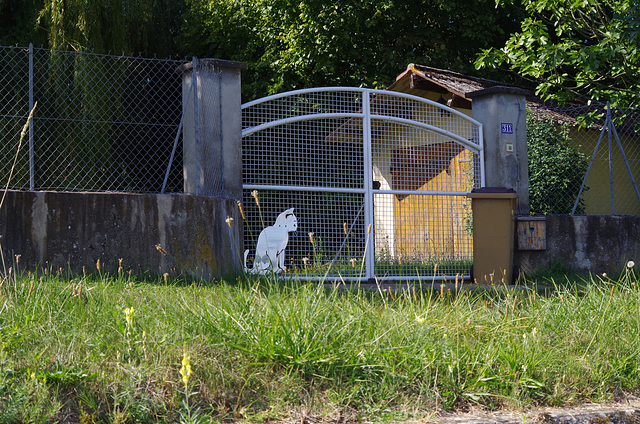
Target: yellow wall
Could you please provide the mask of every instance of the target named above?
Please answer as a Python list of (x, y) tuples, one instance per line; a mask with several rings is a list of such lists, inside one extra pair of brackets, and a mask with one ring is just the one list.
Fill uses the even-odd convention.
[[(463, 196), (409, 195), (411, 196), (394, 196), (395, 242), (396, 255), (400, 258), (432, 258), (448, 260), (453, 259), (470, 259), (472, 255), (472, 239), (470, 231), (471, 213), (469, 201)], [(462, 182), (470, 176), (472, 162), (465, 161), (471, 156), (470, 151), (464, 150), (449, 161), (449, 167), (418, 189), (425, 191), (448, 189), (454, 188), (459, 191), (469, 191), (469, 183)], [(405, 181), (410, 174), (401, 175), (401, 181)]]
[[(372, 123), (373, 162), (376, 168), (377, 178), (382, 179), (382, 187), (397, 190), (448, 191), (469, 192), (473, 187), (473, 154), (454, 141), (438, 133), (407, 125), (385, 122), (374, 117)], [(445, 260), (458, 259), (472, 259), (472, 239), (470, 234), (471, 212), (468, 201), (465, 196), (394, 195), (391, 204), (386, 195), (378, 195), (375, 204), (376, 226), (387, 241), (384, 249), (401, 261), (433, 259)], [(412, 107), (404, 110), (405, 118), (429, 124), (453, 133), (470, 140), (473, 136), (473, 128), (466, 120), (453, 114), (444, 113), (436, 106), (412, 103)], [(392, 103), (396, 100), (382, 101), (377, 104), (378, 113), (387, 114), (401, 110)], [(438, 100), (439, 94), (431, 93), (427, 98)], [(464, 110), (466, 115), (470, 115), (471, 110)], [(377, 236), (376, 243), (383, 237)]]
[[(586, 183), (587, 189), (582, 196), (585, 206), (585, 213), (591, 215), (607, 215), (611, 213), (608, 150), (608, 135), (605, 131)], [(615, 138), (612, 135), (612, 152), (614, 176), (614, 186), (615, 214), (626, 215), (640, 214), (640, 203), (637, 198), (631, 181)], [(571, 143), (591, 160), (595, 148), (601, 131), (594, 129), (580, 130), (572, 127), (569, 134)], [(636, 179), (636, 184), (640, 184), (640, 162), (638, 158), (640, 154), (640, 137), (635, 137), (624, 134), (618, 134), (632, 173)]]

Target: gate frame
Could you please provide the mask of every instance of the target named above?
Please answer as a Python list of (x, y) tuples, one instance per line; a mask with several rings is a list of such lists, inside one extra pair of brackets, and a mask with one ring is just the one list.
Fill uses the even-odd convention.
[[(478, 156), (480, 172), (480, 187), (485, 187), (485, 166), (483, 124), (462, 112), (435, 101), (403, 92), (355, 87), (346, 87), (332, 86), (293, 90), (268, 96), (242, 104), (241, 109), (243, 110), (262, 103), (296, 95), (319, 92), (357, 92), (362, 94), (362, 111), (358, 113), (320, 113), (300, 115), (268, 122), (252, 127), (242, 128), (241, 138), (266, 129), (297, 122), (324, 119), (361, 118), (363, 130), (363, 157), (364, 177), (363, 188), (335, 188), (331, 187), (262, 185), (242, 184), (243, 190), (271, 190), (358, 193), (364, 195), (365, 208), (365, 228), (374, 230), (374, 204), (373, 199), (376, 194), (467, 196), (468, 192), (450, 191), (381, 190), (373, 188), (373, 177), (371, 119), (372, 115), (377, 119), (402, 124), (436, 133), (460, 144)], [(445, 112), (458, 116), (478, 129), (478, 139), (477, 144), (453, 133), (436, 126), (409, 119), (381, 114), (371, 114), (371, 94), (389, 95), (409, 99), (433, 106)], [(372, 246), (373, 237), (369, 237), (365, 245), (365, 275), (357, 280), (407, 280), (406, 276), (385, 276), (375, 277), (375, 246)], [(337, 280), (352, 279), (352, 277), (326, 277), (303, 277), (312, 280)], [(448, 276), (432, 276), (431, 280), (445, 280)], [(465, 279), (471, 278), (471, 275), (463, 275)]]

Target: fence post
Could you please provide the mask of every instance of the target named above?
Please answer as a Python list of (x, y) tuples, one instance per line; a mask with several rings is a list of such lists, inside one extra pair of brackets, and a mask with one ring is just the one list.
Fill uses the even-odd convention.
[[(30, 191), (35, 191), (34, 171), (35, 167), (34, 160), (34, 122), (35, 116), (29, 123), (28, 133), (29, 135), (29, 181)], [(30, 113), (34, 106), (34, 102), (33, 61), (33, 44), (29, 43), (29, 68), (28, 72), (29, 76), (29, 109), (28, 113)]]
[(183, 102), (188, 98), (194, 77), (195, 88), (194, 99), (186, 105), (183, 128), (183, 154), (184, 188), (185, 193), (199, 194), (241, 200), (242, 194), (242, 172), (241, 135), (242, 117), (241, 113), (240, 78), (241, 69), (246, 69), (246, 63), (216, 59), (198, 59), (195, 68), (193, 61), (180, 67), (183, 77)]
[(474, 118), (483, 124), (484, 140), (485, 182), (487, 187), (502, 187), (515, 190), (517, 194), (516, 215), (530, 215), (527, 149), (526, 120), (526, 107), (525, 96), (533, 94), (528, 90), (513, 87), (497, 86), (466, 94), (467, 98), (472, 98), (472, 113)]

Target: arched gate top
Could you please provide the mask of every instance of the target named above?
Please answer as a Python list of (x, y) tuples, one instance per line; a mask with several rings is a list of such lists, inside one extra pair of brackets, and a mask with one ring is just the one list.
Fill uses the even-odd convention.
[(391, 91), (352, 87), (322, 87), (284, 92), (259, 99), (243, 104), (242, 135), (245, 137), (262, 130), (301, 121), (319, 119), (362, 118), (392, 122), (431, 131), (458, 143), (477, 154), (483, 150), (482, 135), (482, 124), (464, 113), (437, 102), (410, 94)]

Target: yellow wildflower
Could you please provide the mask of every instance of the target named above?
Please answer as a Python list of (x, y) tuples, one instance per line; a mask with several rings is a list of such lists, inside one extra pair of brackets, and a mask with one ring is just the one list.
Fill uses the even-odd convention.
[(179, 371), (182, 378), (182, 380), (185, 386), (185, 390), (187, 389), (191, 373), (190, 356), (187, 352), (184, 352), (182, 360), (182, 366)]
[(127, 327), (131, 327), (133, 318), (134, 308), (132, 307), (125, 309), (125, 317), (127, 325)]

